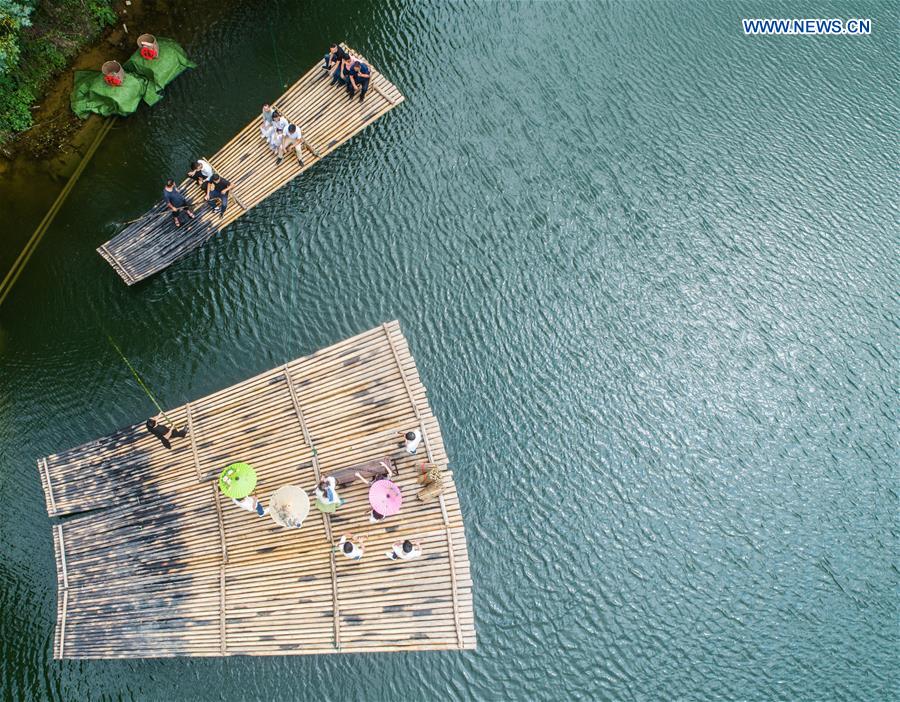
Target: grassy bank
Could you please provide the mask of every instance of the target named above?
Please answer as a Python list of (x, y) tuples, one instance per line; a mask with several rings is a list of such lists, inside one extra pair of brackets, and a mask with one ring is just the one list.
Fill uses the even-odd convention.
[(113, 0), (0, 0), (0, 146), (7, 143), (18, 133), (32, 126), (34, 111), (51, 80), (85, 47), (96, 41), (105, 29), (116, 21), (117, 15)]

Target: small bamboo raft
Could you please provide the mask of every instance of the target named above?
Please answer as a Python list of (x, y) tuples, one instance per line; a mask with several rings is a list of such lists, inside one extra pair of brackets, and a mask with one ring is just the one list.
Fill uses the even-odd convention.
[[(141, 424), (37, 462), (49, 514), (63, 519), (52, 527), (59, 588), (54, 657), (60, 659), (296, 654), (476, 648), (471, 576), (460, 504), (451, 472), (446, 469), (440, 498), (425, 502), (416, 499), (418, 470), (424, 461), (446, 465), (447, 459), (438, 423), (430, 408), (413, 359), (397, 322), (392, 322), (168, 412), (170, 419), (191, 429), (188, 438), (176, 439), (168, 451)], [(280, 485), (295, 484), (312, 492), (319, 476), (388, 455), (395, 459), (404, 496), (402, 512), (374, 525), (368, 522), (367, 488), (360, 483), (340, 489), (347, 503), (329, 516), (313, 508), (302, 528), (288, 530), (235, 506), (216, 489), (218, 472), (236, 459), (250, 462), (259, 474), (257, 493), (264, 502)], [(367, 536), (363, 560), (351, 561), (331, 548), (346, 531)], [(405, 538), (422, 540), (423, 557), (409, 562), (388, 560), (383, 553)], [(396, 432), (418, 428), (424, 439), (415, 458), (398, 446)]]
[(345, 47), (354, 57), (366, 62), (372, 70), (369, 89), (362, 104), (356, 97), (349, 99), (343, 86), (330, 86), (331, 75), (318, 63), (272, 104), (291, 122), (300, 128), (304, 139), (317, 153), (312, 153), (304, 146), (303, 167), (291, 151), (278, 166), (259, 130), (262, 121), (258, 116), (209, 160), (216, 172), (231, 183), (230, 200), (224, 213), (216, 213), (204, 204), (204, 194), (194, 180), (184, 179), (179, 188), (195, 205), (196, 218), (177, 228), (163, 202), (159, 203), (113, 238), (96, 249), (129, 286), (162, 270), (202, 245), (216, 234), (403, 101), (404, 95), (355, 50)]

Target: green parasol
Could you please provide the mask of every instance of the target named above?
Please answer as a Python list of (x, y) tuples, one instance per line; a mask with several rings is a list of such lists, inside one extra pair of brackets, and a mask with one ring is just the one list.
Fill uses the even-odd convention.
[(225, 496), (236, 499), (242, 499), (252, 493), (256, 486), (257, 482), (257, 476), (255, 471), (250, 464), (242, 462), (238, 462), (230, 465), (225, 468), (220, 475), (219, 480), (219, 486), (220, 490)]

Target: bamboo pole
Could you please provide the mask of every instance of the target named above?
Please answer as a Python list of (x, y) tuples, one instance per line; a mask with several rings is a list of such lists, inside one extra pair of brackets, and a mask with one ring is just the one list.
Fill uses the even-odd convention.
[(50, 515), (52, 516), (57, 512), (56, 501), (55, 501), (52, 483), (47, 465), (47, 459), (45, 457), (39, 461), (39, 464), (42, 468), (47, 487), (47, 495), (49, 499)]
[(185, 406), (187, 426), (188, 428), (188, 437), (190, 440), (190, 444), (198, 481), (201, 480), (202, 473), (197, 451), (196, 438), (192, 418), (191, 404), (187, 403)]
[(226, 592), (225, 561), (220, 565), (220, 604), (219, 608), (220, 616), (220, 629), (221, 653), (224, 657), (227, 653), (226, 622)]
[[(446, 536), (448, 548), (448, 559), (451, 573), (450, 577), (453, 594), (453, 613), (458, 642), (461, 648), (463, 644), (463, 633), (460, 625), (456, 566), (450, 524), (443, 495), (439, 495), (439, 502), (444, 523), (446, 527)], [(434, 457), (426, 428), (422, 420), (417, 403), (405, 374), (402, 370), (399, 356), (387, 323), (383, 327), (391, 345), (391, 349), (398, 366), (401, 367), (401, 375), (415, 413), (419, 423), (429, 462), (434, 464)]]
[(68, 573), (66, 557), (65, 544), (62, 525), (58, 524), (56, 527), (58, 538), (60, 557), (63, 580), (63, 588), (67, 590), (68, 588)]
[(60, 209), (101, 143), (114, 124), (115, 118), (110, 116), (100, 129), (82, 159), (58, 196), (3, 279), (0, 283), (0, 306), (24, 269)]
[(213, 492), (213, 500), (215, 504), (217, 516), (222, 554), (222, 563), (228, 563), (228, 553), (221, 504), (221, 494), (216, 483), (211, 483), (211, 487)]
[(68, 590), (63, 590), (63, 600), (61, 621), (59, 639), (59, 658), (61, 659), (65, 657), (65, 653), (66, 626), (68, 602)]

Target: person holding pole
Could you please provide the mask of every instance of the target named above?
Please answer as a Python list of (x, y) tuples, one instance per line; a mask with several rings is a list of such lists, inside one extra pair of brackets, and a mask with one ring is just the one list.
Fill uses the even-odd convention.
[(163, 196), (167, 207), (172, 213), (176, 228), (182, 226), (181, 215), (183, 211), (190, 219), (194, 219), (195, 216), (186, 197), (176, 188), (174, 180), (170, 178), (167, 181), (163, 192)]
[(186, 428), (180, 429), (173, 427), (171, 428), (160, 423), (154, 416), (147, 420), (146, 425), (147, 430), (152, 434), (157, 437), (166, 448), (171, 450), (172, 447), (169, 439), (174, 438), (182, 438), (186, 437), (188, 432)]

